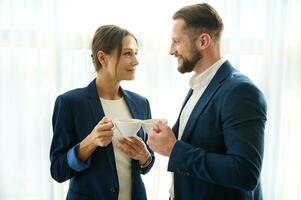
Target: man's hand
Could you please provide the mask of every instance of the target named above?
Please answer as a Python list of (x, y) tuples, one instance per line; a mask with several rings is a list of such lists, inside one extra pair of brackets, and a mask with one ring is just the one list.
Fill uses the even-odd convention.
[(150, 130), (148, 134), (148, 139), (147, 143), (152, 150), (162, 155), (166, 156), (170, 156), (170, 155), (175, 144), (177, 140), (174, 134), (169, 126), (159, 121), (155, 123), (155, 129)]

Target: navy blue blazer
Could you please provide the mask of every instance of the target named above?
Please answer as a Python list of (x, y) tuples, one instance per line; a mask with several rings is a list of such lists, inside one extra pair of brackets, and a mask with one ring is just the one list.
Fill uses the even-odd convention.
[[(260, 182), (260, 174), (262, 165), (264, 146), (264, 130), (266, 118), (266, 103), (263, 95), (257, 87), (246, 77), (233, 68), (227, 60), (219, 69), (198, 101), (189, 118), (181, 139), (176, 142), (169, 159), (168, 170), (174, 173), (174, 182), (175, 200), (258, 200), (262, 199), (262, 194)], [(179, 122), (179, 118), (173, 128), (175, 135), (178, 136)], [(190, 90), (184, 102), (183, 108), (193, 91)]]
[[(106, 147), (98, 147), (86, 162), (80, 162), (76, 156), (79, 144), (93, 129), (100, 120), (104, 117), (104, 112), (99, 97), (97, 93), (95, 79), (87, 87), (73, 90), (61, 95), (56, 99), (52, 121), (53, 125), (53, 137), (50, 152), (51, 168), (50, 166), (51, 175), (57, 182), (63, 182), (70, 179), (68, 194), (66, 199), (75, 200), (98, 200), (102, 199), (109, 200), (118, 200), (118, 180), (112, 143)], [(147, 119), (151, 118), (150, 106), (147, 99), (135, 93), (121, 89), (121, 91), (133, 118), (142, 119)], [(132, 199), (139, 200), (143, 200), (147, 199), (144, 185), (140, 174), (144, 174), (148, 172), (153, 165), (154, 161), (154, 153), (150, 150), (152, 157), (152, 161), (146, 168), (141, 168), (139, 162), (132, 159)], [(137, 134), (146, 142), (148, 136), (141, 128)]]

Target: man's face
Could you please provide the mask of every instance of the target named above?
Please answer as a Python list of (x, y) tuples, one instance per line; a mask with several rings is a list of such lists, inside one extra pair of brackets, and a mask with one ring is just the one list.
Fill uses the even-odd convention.
[(196, 46), (191, 40), (189, 36), (188, 29), (184, 29), (186, 25), (184, 20), (180, 19), (176, 19), (173, 26), (172, 33), (172, 41), (170, 49), (170, 54), (175, 56), (177, 58), (178, 62), (178, 71), (182, 73), (191, 72), (202, 57), (201, 53), (197, 50)]

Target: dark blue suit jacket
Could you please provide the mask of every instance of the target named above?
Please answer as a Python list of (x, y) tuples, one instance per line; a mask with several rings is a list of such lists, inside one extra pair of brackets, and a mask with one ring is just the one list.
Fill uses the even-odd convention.
[[(118, 196), (118, 179), (116, 170), (114, 153), (112, 143), (106, 147), (98, 147), (87, 161), (81, 163), (76, 156), (79, 144), (93, 129), (100, 120), (104, 117), (104, 113), (96, 88), (95, 79), (86, 88), (76, 89), (59, 96), (56, 100), (53, 116), (53, 137), (50, 151), (51, 169), (51, 174), (54, 179), (59, 182), (63, 182), (70, 179), (69, 189), (67, 199), (74, 200), (98, 200), (102, 199), (109, 200), (117, 200)], [(146, 98), (132, 92), (120, 89), (131, 113), (133, 118), (142, 119), (147, 119), (151, 118), (151, 114), (149, 104)], [(148, 172), (154, 163), (154, 153), (150, 151), (152, 155), (152, 163), (145, 168), (141, 168), (138, 161), (132, 159), (132, 199), (139, 200), (146, 200), (146, 191), (140, 175)], [(147, 136), (142, 129), (137, 133), (146, 143)]]
[[(253, 84), (248, 78), (240, 73), (232, 67), (227, 60), (220, 68), (215, 75), (194, 108), (189, 118), (180, 141), (177, 141), (171, 153), (168, 165), (168, 170), (174, 173), (174, 181), (175, 199), (180, 200), (258, 200), (262, 199), (262, 194), (260, 182), (260, 174), (262, 166), (264, 143), (264, 130), (266, 118), (266, 103), (263, 94)], [(174, 133), (178, 136), (179, 118), (173, 128)], [(183, 106), (184, 106), (192, 93), (190, 89)]]

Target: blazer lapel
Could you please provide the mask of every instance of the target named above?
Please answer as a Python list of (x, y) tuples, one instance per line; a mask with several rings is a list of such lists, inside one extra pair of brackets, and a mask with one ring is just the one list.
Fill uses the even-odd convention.
[[(105, 116), (104, 111), (102, 107), (101, 102), (98, 95), (96, 87), (96, 79), (94, 79), (88, 86), (87, 88), (88, 100), (90, 107), (91, 111), (93, 114), (95, 122), (95, 125)], [(110, 164), (112, 169), (116, 169), (114, 152), (112, 143), (110, 143), (106, 148), (106, 149), (108, 156), (109, 164)], [(113, 170), (113, 173), (117, 172), (115, 171), (117, 170)]]
[(193, 92), (193, 91), (194, 90), (190, 89), (184, 100), (184, 103), (183, 103), (179, 114), (176, 122), (172, 129), (177, 139), (178, 135), (179, 125), (179, 120), (184, 107), (186, 104), (188, 100), (191, 96)]
[(217, 72), (200, 98), (192, 111), (190, 116), (185, 127), (181, 140), (185, 141), (191, 133), (197, 120), (210, 100), (221, 86), (223, 80), (225, 80), (229, 74), (230, 73), (234, 70), (231, 66), (231, 64), (227, 61), (223, 63), (223, 64)]
[[(123, 95), (125, 101), (128, 106), (128, 108), (131, 114), (132, 118), (137, 119), (141, 118), (140, 114), (139, 109), (134, 100), (125, 89), (124, 91), (120, 86), (120, 90)], [(139, 171), (140, 168), (139, 163), (137, 160), (131, 159), (132, 169), (132, 171), (135, 173), (131, 173), (134, 175), (132, 176), (136, 176), (136, 172)], [(141, 130), (142, 129), (138, 130), (141, 131)]]
[(135, 102), (127, 92), (120, 87), (120, 90), (123, 95), (125, 101), (128, 106), (130, 112), (132, 116), (132, 118), (137, 119), (141, 117), (139, 114), (139, 110)]
[(103, 117), (105, 115), (100, 101), (99, 97), (97, 93), (96, 87), (95, 80), (88, 86), (88, 100), (90, 107), (92, 114), (93, 112), (94, 119), (96, 123), (97, 124)]

